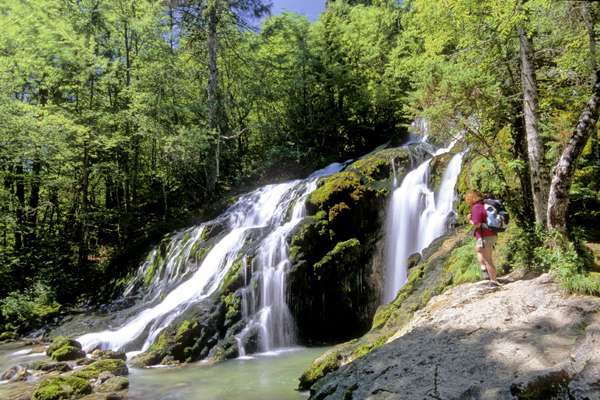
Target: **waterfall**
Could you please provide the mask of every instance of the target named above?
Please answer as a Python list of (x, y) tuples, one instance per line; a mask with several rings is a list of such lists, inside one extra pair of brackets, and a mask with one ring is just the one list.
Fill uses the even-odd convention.
[[(403, 180), (400, 186), (393, 191), (386, 218), (386, 275), (383, 299), (385, 303), (391, 302), (407, 280), (408, 259), (410, 255), (421, 252), (437, 238), (446, 232), (449, 220), (453, 214), (454, 188), (461, 168), (463, 152), (453, 156), (444, 173), (437, 194), (429, 188), (430, 158), (408, 173)], [(457, 141), (453, 141), (448, 147), (438, 150), (433, 154), (437, 156), (449, 152)]]
[[(258, 239), (260, 243), (255, 252), (249, 277), (244, 267), (243, 275), (246, 286), (243, 290), (242, 312), (249, 326), (260, 325), (261, 350), (266, 350), (289, 345), (294, 343), (294, 323), (286, 303), (285, 280), (289, 264), (286, 238), (305, 214), (304, 203), (307, 197), (317, 186), (317, 179), (340, 171), (346, 164), (335, 163), (314, 173), (307, 179), (266, 186), (241, 197), (217, 219), (225, 222), (224, 236), (213, 245), (198, 265), (194, 250), (201, 243), (204, 230), (208, 222), (173, 235), (167, 246), (166, 257), (161, 260), (156, 249), (152, 251), (140, 268), (134, 282), (126, 289), (125, 294), (132, 294), (147, 275), (150, 268), (156, 268), (160, 263), (160, 273), (156, 273), (151, 282), (145, 282), (148, 286), (143, 297), (144, 306), (139, 312), (117, 329), (87, 334), (77, 338), (87, 352), (98, 347), (105, 349), (133, 351), (146, 351), (157, 338), (157, 336), (193, 304), (203, 301), (216, 292), (227, 273), (236, 260), (241, 259), (245, 263), (246, 255), (245, 245)], [(258, 280), (260, 291), (258, 295), (253, 292), (253, 280)]]

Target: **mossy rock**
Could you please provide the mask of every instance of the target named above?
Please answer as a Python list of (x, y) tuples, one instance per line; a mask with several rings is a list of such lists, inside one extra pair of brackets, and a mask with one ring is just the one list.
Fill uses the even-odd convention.
[(65, 345), (53, 351), (51, 355), (51, 358), (56, 361), (70, 361), (79, 359), (85, 357), (85, 352), (79, 348), (75, 347), (76, 346)]
[(332, 351), (325, 354), (314, 361), (309, 368), (303, 373), (299, 379), (299, 390), (309, 390), (312, 385), (319, 379), (323, 377), (327, 374), (336, 370), (341, 362), (341, 357), (338, 352)]
[(109, 372), (114, 375), (117, 376), (127, 375), (129, 372), (127, 366), (123, 360), (117, 359), (107, 359), (96, 361), (80, 370), (76, 371), (73, 375), (84, 379), (97, 379), (100, 374), (104, 372)]
[(89, 382), (85, 379), (75, 376), (60, 376), (58, 377), (50, 378), (41, 382), (33, 393), (32, 400), (67, 400), (79, 398), (92, 392), (92, 388)]
[(313, 191), (308, 198), (307, 203), (308, 211), (326, 210), (340, 202), (353, 203), (353, 200), (359, 200), (364, 189), (358, 174), (350, 171), (343, 171), (325, 179), (319, 188)]
[(91, 353), (91, 357), (96, 360), (105, 359), (119, 359), (124, 361), (128, 360), (127, 359), (126, 353), (121, 351), (105, 350), (96, 350)]
[(327, 253), (319, 262), (315, 263), (313, 267), (315, 271), (318, 271), (327, 268), (344, 268), (346, 265), (354, 263), (360, 256), (360, 240), (353, 238), (343, 242), (337, 243), (333, 250)]
[(98, 392), (118, 392), (127, 389), (129, 386), (129, 378), (122, 376), (115, 376), (108, 379), (97, 387), (96, 390)]
[(54, 362), (42, 360), (43, 361), (37, 361), (32, 363), (28, 365), (28, 369), (37, 370), (48, 372), (55, 371), (63, 372), (67, 372), (72, 369), (67, 362)]
[(64, 336), (57, 336), (53, 338), (52, 342), (47, 349), (46, 352), (47, 355), (50, 356), (58, 349), (65, 346), (75, 347), (81, 350), (82, 348), (81, 344), (75, 340)]
[(226, 295), (239, 289), (243, 284), (243, 274), (245, 265), (250, 265), (251, 261), (250, 257), (243, 256), (237, 259), (236, 259), (228, 271), (220, 285), (220, 290), (222, 294)]

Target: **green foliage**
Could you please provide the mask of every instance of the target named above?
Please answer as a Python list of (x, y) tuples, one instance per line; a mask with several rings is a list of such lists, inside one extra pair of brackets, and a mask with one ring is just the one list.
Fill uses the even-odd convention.
[(22, 292), (11, 292), (4, 299), (0, 300), (0, 310), (6, 329), (14, 329), (22, 332), (28, 329), (32, 329), (40, 325), (49, 318), (57, 314), (61, 306), (54, 299), (54, 294), (49, 287), (37, 281), (32, 287)]
[(226, 320), (232, 320), (237, 317), (240, 313), (241, 299), (233, 293), (228, 293), (223, 299), (226, 308), (226, 312), (225, 316)]
[(445, 266), (447, 272), (451, 274), (452, 278), (452, 283), (456, 285), (469, 282), (475, 282), (481, 279), (480, 276), (480, 268), (475, 251), (475, 243), (474, 239), (469, 240), (463, 245), (453, 250)]

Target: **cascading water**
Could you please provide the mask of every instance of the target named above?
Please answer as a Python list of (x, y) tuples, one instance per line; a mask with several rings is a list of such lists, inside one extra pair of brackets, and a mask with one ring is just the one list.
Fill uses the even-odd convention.
[[(215, 293), (234, 262), (239, 259), (245, 260), (244, 245), (257, 237), (263, 237), (256, 251), (249, 281), (245, 268), (243, 272), (245, 281), (243, 312), (249, 326), (260, 325), (261, 351), (294, 344), (294, 324), (286, 303), (285, 284), (286, 269), (289, 264), (286, 237), (304, 215), (304, 202), (309, 193), (316, 188), (318, 178), (338, 172), (345, 164), (336, 163), (314, 173), (308, 179), (266, 186), (242, 197), (220, 217), (226, 219), (226, 234), (208, 251), (199, 265), (193, 266), (197, 261), (194, 250), (201, 241), (207, 223), (177, 234), (170, 241), (160, 274), (156, 274), (152, 280), (146, 278), (148, 288), (144, 298), (145, 303), (157, 303), (144, 309), (117, 329), (87, 334), (78, 338), (86, 351), (96, 348), (131, 351), (148, 349), (162, 331), (166, 328), (191, 305), (200, 302)], [(138, 276), (126, 290), (127, 294), (133, 293), (148, 274), (149, 269), (161, 262), (155, 249), (140, 269)], [(258, 295), (254, 293), (252, 283), (256, 278), (261, 291)], [(255, 305), (257, 298), (260, 304)]]
[(300, 194), (297, 198), (288, 221), (279, 226), (264, 238), (253, 261), (252, 271), (260, 270), (260, 291), (258, 297), (260, 301), (256, 303), (257, 295), (253, 293), (252, 286), (248, 285), (244, 290), (242, 309), (243, 318), (247, 321), (246, 327), (236, 337), (238, 345), (238, 352), (243, 357), (246, 353), (244, 342), (249, 334), (258, 330), (260, 341), (258, 348), (261, 352), (288, 346), (295, 344), (295, 325), (286, 301), (286, 274), (290, 264), (287, 240), (288, 236), (293, 229), (306, 215), (305, 201), (309, 194), (317, 188), (317, 182), (320, 177), (326, 176), (341, 170), (345, 164), (335, 163), (312, 174), (298, 190)]
[[(387, 303), (392, 301), (407, 280), (408, 259), (412, 254), (421, 252), (437, 238), (446, 232), (450, 216), (453, 214), (454, 188), (461, 168), (463, 152), (453, 156), (444, 173), (437, 194), (429, 188), (429, 178), (431, 158), (425, 161), (406, 175), (400, 186), (394, 190), (387, 213), (386, 226), (386, 275), (383, 301)], [(454, 145), (455, 141), (446, 148), (436, 151), (433, 156), (437, 156), (449, 152)]]

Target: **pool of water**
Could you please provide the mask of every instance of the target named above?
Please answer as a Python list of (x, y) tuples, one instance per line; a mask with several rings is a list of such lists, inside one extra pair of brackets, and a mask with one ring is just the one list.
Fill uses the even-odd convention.
[[(312, 360), (324, 352), (325, 348), (296, 348), (256, 355), (247, 358), (231, 360), (214, 365), (199, 362), (179, 367), (169, 367), (141, 369), (130, 368), (130, 380), (129, 399), (134, 400), (279, 400), (302, 400), (307, 398), (307, 394), (296, 391), (299, 376), (310, 364)], [(28, 352), (29, 348), (18, 348), (2, 346), (0, 350), (0, 372), (17, 363), (24, 363), (42, 357)], [(16, 389), (12, 384), (0, 384), (0, 398), (4, 399)]]

